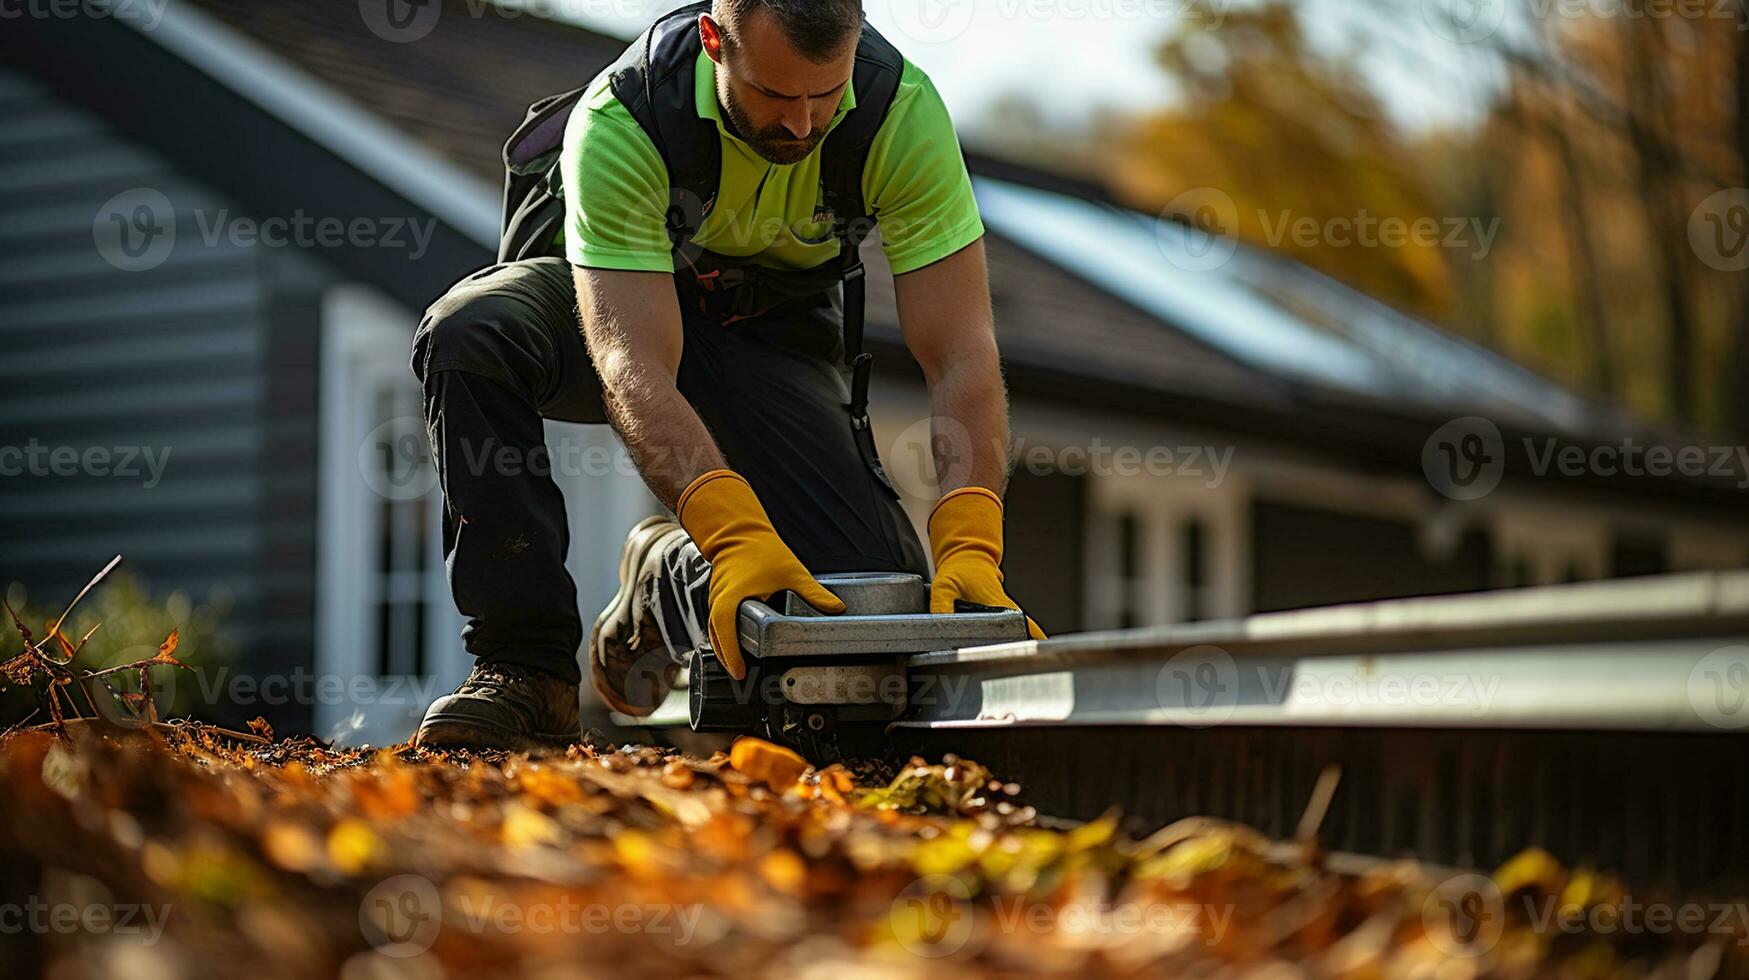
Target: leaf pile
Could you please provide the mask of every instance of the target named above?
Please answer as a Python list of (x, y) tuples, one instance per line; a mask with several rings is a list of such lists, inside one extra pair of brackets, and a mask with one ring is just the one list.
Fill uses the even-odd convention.
[[(1317, 976), (1360, 978), (1514, 976), (1745, 976), (1742, 937), (1597, 936), (1533, 931), (1508, 910), (1503, 932), (1453, 937), (1425, 912), (1440, 880), (1412, 862), (1336, 871), (1311, 848), (1277, 845), (1244, 828), (1212, 820), (1184, 820), (1139, 841), (1120, 833), (1115, 817), (1065, 829), (1048, 827), (975, 762), (911, 760), (888, 785), (861, 785), (848, 769), (795, 766), (778, 747), (747, 741), (705, 760), (650, 747), (575, 746), (561, 756), (437, 754), (405, 747), (364, 751), (186, 725), (159, 726), (124, 736), (70, 723), (59, 736), (45, 730), (17, 732), (0, 743), (0, 882), (24, 886), (42, 905), (161, 910), (160, 939), (114, 928), (25, 931), (20, 975), (186, 977), (628, 977), (656, 976), (889, 977), (958, 974)], [(1565, 903), (1614, 902), (1620, 890), (1540, 856), (1502, 868), (1501, 889), (1549, 888)]]

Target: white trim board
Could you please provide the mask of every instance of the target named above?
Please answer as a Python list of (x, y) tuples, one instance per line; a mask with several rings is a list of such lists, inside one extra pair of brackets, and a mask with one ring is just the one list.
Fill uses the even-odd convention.
[(135, 23), (133, 18), (117, 18), (143, 35), (392, 190), (396, 191), (483, 247), (496, 251), (499, 239), (500, 205), (498, 189), (449, 162), (260, 44), (186, 2), (168, 2), (154, 28)]

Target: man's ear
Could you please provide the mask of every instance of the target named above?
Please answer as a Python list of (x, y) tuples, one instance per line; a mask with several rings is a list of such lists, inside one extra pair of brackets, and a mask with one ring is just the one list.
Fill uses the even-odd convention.
[(723, 64), (725, 37), (721, 26), (708, 14), (701, 14), (699, 20), (699, 29), (701, 41), (704, 50), (714, 63)]

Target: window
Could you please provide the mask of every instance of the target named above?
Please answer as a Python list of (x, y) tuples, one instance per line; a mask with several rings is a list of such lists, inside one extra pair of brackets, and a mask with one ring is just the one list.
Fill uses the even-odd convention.
[[(397, 493), (380, 494), (377, 502), (375, 564), (366, 581), (375, 620), (375, 665), (379, 677), (425, 675), (426, 626), (432, 610), (428, 587), (433, 519), (432, 494), (428, 492), (408, 499)], [(374, 486), (419, 486), (427, 479), (433, 465), (428, 444), (418, 431), (404, 424), (390, 424), (366, 449), (380, 467), (377, 481), (366, 480)], [(418, 393), (409, 384), (382, 384), (375, 393), (375, 419), (387, 421), (413, 418), (419, 414)]]
[(317, 678), (313, 723), (316, 734), (356, 743), (384, 744), (409, 737), (431, 696), (459, 683), (471, 664), (460, 642), (461, 619), (449, 596), (441, 552), (441, 496), (421, 415), (419, 387), (407, 364), (416, 316), (364, 287), (344, 286), (331, 290), (325, 305), (319, 404), (321, 416)]

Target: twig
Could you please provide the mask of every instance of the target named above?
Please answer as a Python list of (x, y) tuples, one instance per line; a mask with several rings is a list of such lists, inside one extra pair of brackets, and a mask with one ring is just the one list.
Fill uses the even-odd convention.
[(118, 554), (98, 573), (87, 584), (75, 597), (49, 629), (49, 636), (53, 636), (59, 633), (60, 629), (66, 618), (80, 601), (115, 568), (122, 562), (122, 556)]
[(26, 649), (34, 649), (31, 632), (3, 596), (0, 596), (0, 606), (4, 606), (5, 610), (10, 616), (15, 626), (22, 636)]
[(8, 727), (3, 733), (0, 733), (0, 742), (13, 734), (13, 733), (22, 729), (33, 719), (42, 712), (39, 706), (23, 719), (13, 725)]
[(1331, 803), (1341, 776), (1341, 766), (1329, 765), (1322, 770), (1297, 828), (1296, 839), (1303, 844), (1313, 844)]
[(136, 670), (153, 666), (166, 665), (172, 665), (185, 669), (193, 669), (189, 665), (174, 661), (154, 658), (149, 658), (144, 660), (114, 666), (95, 671), (86, 671), (81, 674), (80, 679), (85, 680), (100, 678), (111, 674), (129, 670)]

